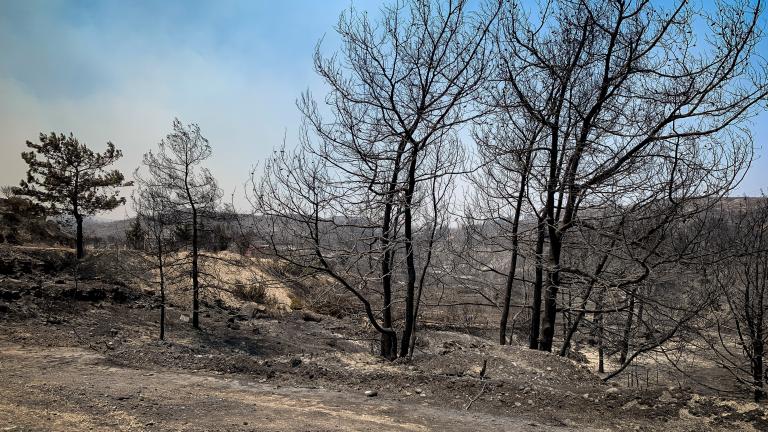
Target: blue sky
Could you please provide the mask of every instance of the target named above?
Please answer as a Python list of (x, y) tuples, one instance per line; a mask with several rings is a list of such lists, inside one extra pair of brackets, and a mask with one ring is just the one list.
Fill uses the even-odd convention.
[[(109, 139), (125, 152), (118, 167), (128, 174), (139, 165), (141, 156), (169, 132), (174, 117), (199, 124), (215, 150), (209, 166), (229, 195), (237, 186), (239, 193), (252, 165), (265, 158), (281, 142), (286, 129), (289, 141), (295, 137), (300, 120), (294, 101), (306, 88), (317, 90), (321, 83), (312, 70), (312, 55), (316, 44), (324, 35), (331, 45), (334, 39), (333, 28), (342, 10), (350, 6), (349, 0), (287, 2), (257, 1), (30, 1), (0, 0), (0, 148), (3, 156), (0, 162), (0, 184), (16, 184), (26, 171), (19, 155), (28, 139), (35, 140), (40, 131), (70, 131), (94, 149), (101, 149)], [(377, 9), (373, 1), (354, 1), (355, 7)]]
[[(19, 156), (27, 139), (35, 139), (40, 131), (70, 131), (93, 148), (100, 149), (110, 139), (126, 154), (118, 167), (128, 174), (138, 165), (142, 154), (151, 148), (169, 131), (173, 117), (178, 116), (184, 122), (198, 122), (215, 149), (209, 166), (227, 193), (241, 190), (250, 168), (280, 144), (286, 131), (289, 144), (295, 138), (300, 120), (294, 101), (308, 87), (321, 97), (324, 88), (312, 70), (312, 54), (317, 40), (326, 35), (325, 47), (333, 47), (335, 38), (333, 28), (341, 11), (353, 4), (359, 9), (377, 11), (379, 3), (373, 0), (258, 1), (211, 0), (123, 1), (0, 0), (0, 184), (16, 184), (26, 170)], [(753, 195), (768, 185), (768, 115), (760, 114), (753, 127), (758, 158), (738, 193)], [(127, 210), (122, 209), (112, 217), (122, 217)]]

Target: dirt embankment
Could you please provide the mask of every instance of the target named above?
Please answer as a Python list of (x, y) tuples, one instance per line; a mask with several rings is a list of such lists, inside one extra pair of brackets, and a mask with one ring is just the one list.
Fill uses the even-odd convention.
[(167, 341), (157, 341), (158, 297), (134, 288), (128, 280), (83, 270), (75, 284), (66, 251), (23, 248), (0, 248), (0, 343), (0, 427), (27, 430), (537, 430), (768, 430), (764, 408), (691, 395), (678, 389), (662, 387), (640, 392), (606, 385), (584, 367), (564, 358), (516, 347), (501, 347), (477, 337), (451, 332), (424, 330), (412, 361), (387, 362), (372, 354), (378, 342), (360, 321), (262, 305), (234, 308), (220, 302), (208, 303), (202, 317), (202, 330), (192, 330), (181, 293), (168, 308)]

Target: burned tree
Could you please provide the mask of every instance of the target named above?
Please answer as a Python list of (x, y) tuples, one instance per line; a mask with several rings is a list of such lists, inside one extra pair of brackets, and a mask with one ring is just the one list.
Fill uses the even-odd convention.
[(147, 172), (145, 179), (146, 187), (152, 190), (165, 191), (156, 197), (162, 201), (163, 208), (174, 214), (176, 226), (184, 226), (184, 231), (190, 234), (183, 239), (188, 241), (193, 300), (192, 309), (192, 323), (194, 328), (199, 328), (199, 300), (200, 290), (199, 273), (200, 223), (203, 216), (213, 210), (221, 196), (221, 192), (209, 170), (201, 165), (211, 156), (212, 151), (208, 140), (202, 136), (199, 126), (195, 124), (184, 125), (176, 118), (173, 123), (173, 132), (169, 134), (159, 144), (156, 152), (150, 151), (144, 155), (143, 164)]
[(717, 228), (718, 238), (713, 244), (720, 252), (715, 263), (708, 268), (708, 281), (718, 293), (720, 302), (711, 310), (712, 325), (702, 328), (701, 334), (709, 349), (716, 354), (717, 362), (730, 372), (741, 385), (751, 391), (756, 402), (763, 400), (766, 393), (765, 388), (766, 372), (764, 362), (768, 334), (766, 311), (768, 304), (768, 198), (749, 198), (726, 200), (723, 206), (724, 215)]
[(133, 207), (136, 212), (135, 225), (141, 227), (130, 232), (141, 233), (142, 256), (148, 261), (152, 276), (157, 272), (157, 278), (150, 276), (150, 281), (159, 287), (160, 295), (160, 301), (159, 340), (165, 340), (166, 296), (166, 288), (168, 281), (168, 269), (177, 263), (177, 258), (172, 254), (176, 250), (171, 230), (174, 216), (173, 209), (167, 206), (171, 201), (167, 191), (151, 183), (139, 175), (137, 171), (134, 176), (137, 188), (132, 195)]
[[(471, 105), (487, 75), (488, 33), (498, 10), (471, 12), (464, 1), (435, 4), (420, 0), (385, 8), (379, 22), (371, 22), (366, 15), (350, 10), (341, 17), (337, 29), (342, 41), (341, 53), (325, 59), (317, 50), (314, 67), (332, 90), (325, 99), (331, 116), (326, 120), (312, 97), (306, 93), (298, 103), (306, 122), (301, 149), (295, 154), (278, 154), (268, 163), (264, 179), (256, 186), (256, 211), (265, 215), (279, 235), (289, 231), (307, 243), (287, 249), (273, 237), (272, 248), (283, 258), (332, 277), (363, 303), (372, 326), (381, 334), (381, 354), (388, 358), (408, 355), (416, 319), (416, 299), (423, 267), (429, 267), (429, 240), (419, 241), (425, 232), (428, 239), (432, 216), (425, 216), (434, 179), (450, 177), (461, 170), (461, 147), (458, 132), (461, 125), (480, 115)], [(398, 344), (393, 306), (402, 303), (402, 336)], [(374, 310), (372, 293), (381, 295), (381, 311)], [(297, 257), (299, 250), (312, 252), (312, 256)], [(304, 174), (296, 173), (299, 163)]]
[(500, 20), (503, 45), (503, 84), (514, 97), (507, 107), (514, 117), (541, 124), (544, 144), (537, 147), (544, 163), (535, 166), (539, 173), (535, 206), (544, 217), (548, 250), (546, 286), (539, 349), (552, 350), (559, 293), (565, 282), (564, 261), (573, 245), (584, 244), (578, 238), (590, 214), (617, 201), (641, 203), (660, 197), (678, 218), (687, 208), (683, 203), (721, 195), (729, 191), (751, 158), (751, 136), (741, 128), (767, 94), (765, 70), (754, 50), (760, 37), (759, 21), (762, 5), (743, 2), (723, 6), (711, 16), (683, 1), (673, 9), (656, 8), (647, 2), (623, 1), (563, 1), (554, 1), (531, 17), (517, 4), (511, 3)]

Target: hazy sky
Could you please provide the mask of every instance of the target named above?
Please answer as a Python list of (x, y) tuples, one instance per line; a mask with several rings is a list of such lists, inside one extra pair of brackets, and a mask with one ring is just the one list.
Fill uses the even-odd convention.
[[(280, 144), (286, 129), (289, 145), (295, 136), (300, 120), (294, 101), (307, 87), (321, 93), (323, 88), (312, 68), (312, 54), (317, 41), (327, 34), (325, 45), (334, 46), (333, 28), (341, 11), (352, 4), (349, 0), (263, 1), (209, 0), (122, 1), (0, 0), (0, 184), (16, 184), (24, 175), (25, 167), (19, 155), (27, 139), (35, 140), (40, 131), (72, 132), (96, 151), (104, 148), (105, 141), (112, 141), (125, 155), (117, 166), (128, 175), (138, 166), (141, 156), (169, 132), (174, 115), (186, 123), (197, 122), (215, 150), (209, 166), (227, 193), (241, 190), (250, 168)], [(756, 194), (768, 184), (768, 115), (763, 114), (755, 121), (754, 132), (759, 157), (739, 192), (745, 194)], [(378, 2), (354, 0), (355, 7), (376, 12)], [(125, 215), (123, 208), (112, 217)]]

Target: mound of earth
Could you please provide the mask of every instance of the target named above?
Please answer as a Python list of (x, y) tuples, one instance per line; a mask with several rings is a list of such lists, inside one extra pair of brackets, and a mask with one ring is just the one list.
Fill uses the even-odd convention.
[(55, 222), (47, 219), (42, 208), (27, 199), (20, 197), (0, 198), (0, 243), (17, 244), (31, 244), (64, 245), (72, 242), (72, 237), (62, 231)]

